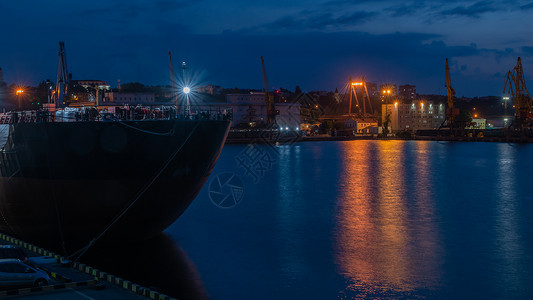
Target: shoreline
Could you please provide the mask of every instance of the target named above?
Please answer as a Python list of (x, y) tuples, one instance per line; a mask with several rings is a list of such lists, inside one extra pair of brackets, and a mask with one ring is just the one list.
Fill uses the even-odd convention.
[(364, 136), (299, 136), (301, 137), (293, 136), (283, 137), (276, 139), (267, 139), (258, 137), (242, 138), (228, 138), (225, 143), (225, 145), (232, 144), (266, 144), (270, 143), (275, 144), (275, 143), (286, 144), (298, 142), (313, 142), (317, 141), (321, 142), (336, 141), (370, 140), (404, 140), (427, 141), (467, 142), (490, 142), (513, 143), (533, 143), (533, 137), (471, 137), (421, 136), (416, 136), (408, 138), (392, 137), (379, 137), (366, 135)]

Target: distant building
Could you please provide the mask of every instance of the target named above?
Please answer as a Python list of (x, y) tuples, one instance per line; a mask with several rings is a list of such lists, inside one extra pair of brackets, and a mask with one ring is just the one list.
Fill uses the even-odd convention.
[(379, 93), (380, 97), (389, 96), (395, 98), (398, 96), (398, 92), (397, 85), (395, 84), (387, 83), (385, 84), (380, 84), (379, 87)]
[(416, 100), (409, 103), (402, 103), (396, 102), (392, 104), (382, 104), (382, 119), (383, 125), (389, 118), (389, 129), (391, 132), (406, 131), (414, 132), (418, 130), (438, 129), (444, 120), (445, 118), (445, 107), (444, 103), (434, 103), (431, 101)]
[(260, 93), (253, 92), (245, 94), (227, 94), (226, 97), (227, 106), (233, 109), (233, 119), (232, 126), (236, 126), (240, 124), (246, 123), (251, 126), (263, 124), (267, 123), (267, 107), (265, 101), (265, 93)]
[(196, 92), (206, 94), (213, 95), (217, 95), (221, 94), (223, 89), (222, 88), (221, 86), (217, 86), (209, 84), (210, 85), (205, 86), (201, 86), (197, 87), (194, 88)]
[(389, 83), (385, 84), (381, 84), (379, 87), (379, 96), (381, 100), (381, 104), (390, 104), (396, 102), (398, 97), (397, 87), (396, 84), (392, 84)]
[(470, 126), (466, 127), (466, 129), (486, 129), (486, 119), (482, 118), (473, 118), (471, 122), (473, 124)]
[[(265, 93), (261, 92), (253, 92), (245, 94), (227, 94), (226, 97), (227, 106), (233, 109), (233, 119), (232, 126), (236, 126), (244, 124), (253, 127), (263, 125), (268, 122), (267, 107), (265, 100)], [(278, 126), (284, 129), (286, 128), (290, 130), (299, 130), (301, 121), (300, 116), (300, 104), (296, 103), (275, 103), (274, 108), (279, 111), (279, 115), (276, 115), (275, 119)]]
[(0, 68), (0, 83), (4, 82), (3, 81), (3, 75), (2, 68)]
[(378, 85), (376, 83), (366, 82), (366, 85), (369, 96), (372, 99), (379, 99)]
[(150, 104), (155, 102), (155, 93), (144, 93), (122, 92), (113, 91), (105, 93), (104, 104), (118, 104), (116, 105), (131, 104), (133, 105), (138, 104)]
[[(107, 84), (107, 82), (99, 80), (73, 80), (70, 82), (74, 85), (80, 85), (88, 91), (82, 95), (76, 95), (75, 100), (77, 102), (82, 102), (84, 101), (101, 103), (104, 99), (104, 93), (110, 90), (110, 85)], [(94, 89), (94, 93), (90, 90), (88, 88)]]
[(110, 86), (106, 81), (94, 80), (73, 80), (71, 81), (73, 84), (77, 84), (84, 87), (85, 88), (91, 88), (103, 90), (110, 90)]
[(416, 98), (417, 93), (416, 92), (416, 86), (407, 84), (405, 85), (403, 85), (399, 86), (399, 97), (404, 103), (414, 101)]
[(370, 118), (348, 118), (344, 123), (345, 130), (346, 129), (352, 129), (357, 133), (368, 133), (370, 127), (375, 127), (379, 126), (377, 120)]
[(302, 106), (298, 103), (274, 103), (274, 109), (280, 113), (275, 116), (276, 123), (280, 128), (284, 128), (284, 130), (296, 131), (300, 130), (301, 121), (300, 114), (300, 107)]

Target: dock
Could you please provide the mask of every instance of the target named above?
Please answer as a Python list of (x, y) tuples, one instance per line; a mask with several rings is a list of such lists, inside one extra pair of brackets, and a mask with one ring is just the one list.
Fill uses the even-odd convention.
[(143, 299), (166, 300), (175, 299), (166, 295), (142, 286), (127, 280), (92, 267), (78, 262), (67, 264), (67, 260), (63, 257), (50, 251), (2, 233), (0, 233), (0, 244), (20, 246), (29, 258), (29, 264), (47, 272), (50, 278), (48, 285), (41, 287), (34, 287), (14, 289), (8, 289), (0, 290), (0, 297), (18, 298), (19, 297), (30, 297), (36, 299)]

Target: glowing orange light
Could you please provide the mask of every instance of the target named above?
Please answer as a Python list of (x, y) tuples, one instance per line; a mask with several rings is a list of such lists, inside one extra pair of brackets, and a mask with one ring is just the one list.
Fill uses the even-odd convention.
[(476, 114), (474, 116), (476, 119), (478, 115)]
[(364, 84), (361, 82), (352, 82), (352, 86), (361, 86)]
[(19, 95), (23, 93), (24, 91), (21, 89), (19, 89), (16, 91), (16, 95)]

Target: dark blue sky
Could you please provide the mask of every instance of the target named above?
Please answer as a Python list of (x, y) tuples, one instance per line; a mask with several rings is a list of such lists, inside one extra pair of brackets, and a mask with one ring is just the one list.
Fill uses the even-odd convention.
[(81, 2), (60, 0), (42, 1), (0, 1), (0, 22), (2, 35), (0, 47), (0, 66), (8, 83), (35, 84), (43, 79), (56, 77), (58, 41), (65, 41), (68, 63), (75, 79), (102, 79), (115, 86), (118, 78), (123, 82), (139, 81), (148, 84), (168, 84), (168, 51), (172, 51), (176, 69), (185, 60), (200, 83), (209, 83), (230, 87), (262, 88), (260, 56), (264, 56), (271, 86), (292, 89), (299, 84), (304, 91), (340, 89), (350, 76), (365, 76), (368, 81), (379, 83), (416, 84), (420, 93), (444, 93), (444, 63), (446, 56), (451, 59), (452, 82), (458, 96), (500, 95), (503, 89), (504, 73), (515, 65), (517, 56), (522, 56), (527, 83), (533, 74), (533, 1), (367, 1), (331, 0), (286, 1), (202, 0), (195, 1), (149, 0), (98, 0)]

